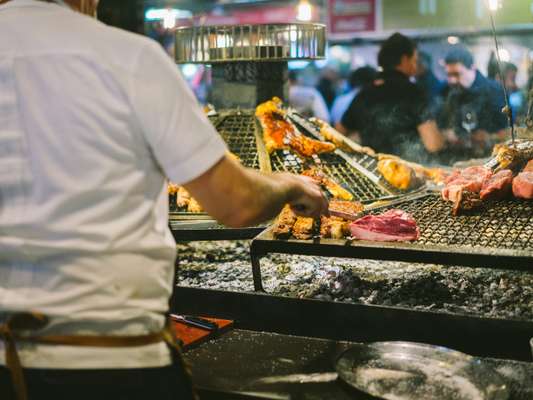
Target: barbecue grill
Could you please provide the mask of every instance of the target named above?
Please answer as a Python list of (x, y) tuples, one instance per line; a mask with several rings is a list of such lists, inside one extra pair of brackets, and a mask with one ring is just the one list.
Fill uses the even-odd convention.
[(379, 210), (384, 211), (391, 208), (399, 208), (413, 215), (420, 229), (420, 237), (415, 243), (384, 243), (316, 238), (312, 240), (280, 240), (275, 238), (270, 227), (253, 240), (251, 247), (251, 255), (255, 290), (263, 290), (261, 278), (260, 259), (269, 253), (313, 255), (429, 263), (533, 271), (533, 206), (532, 202), (510, 199), (486, 204), (484, 208), (470, 215), (452, 216), (449, 204), (445, 203), (437, 194), (425, 193), (409, 200), (398, 200)]

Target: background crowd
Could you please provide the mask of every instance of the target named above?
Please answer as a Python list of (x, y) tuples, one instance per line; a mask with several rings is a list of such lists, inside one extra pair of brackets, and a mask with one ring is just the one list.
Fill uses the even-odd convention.
[[(521, 89), (516, 83), (517, 67), (509, 62), (502, 62), (499, 69), (495, 56), (491, 55), (486, 76), (480, 72), (470, 50), (463, 45), (452, 46), (443, 57), (446, 79), (439, 80), (432, 69), (433, 63), (429, 54), (418, 50), (415, 42), (400, 33), (396, 33), (383, 42), (377, 57), (378, 70), (368, 65), (351, 72), (348, 79), (344, 80), (330, 67), (323, 70), (315, 88), (304, 84), (305, 80), (295, 70), (291, 71), (289, 98), (291, 105), (306, 116), (315, 116), (329, 121), (341, 131), (362, 144), (373, 147), (376, 151), (396, 154), (409, 160), (432, 164), (450, 164), (457, 161), (488, 156), (494, 144), (508, 139), (510, 118), (517, 124), (522, 123), (527, 110), (527, 94), (530, 84)], [(506, 84), (510, 112), (504, 112), (506, 104), (502, 82)]]

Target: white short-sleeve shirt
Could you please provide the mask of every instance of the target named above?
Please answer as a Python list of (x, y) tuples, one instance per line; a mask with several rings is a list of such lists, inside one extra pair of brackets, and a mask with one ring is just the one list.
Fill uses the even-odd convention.
[[(172, 62), (158, 44), (144, 37), (113, 28), (59, 5), (31, 0), (13, 0), (0, 7), (0, 311), (39, 310), (52, 318), (52, 323), (42, 334), (95, 334), (140, 335), (162, 329), (172, 287), (175, 243), (167, 227), (168, 211), (165, 176), (178, 184), (187, 182), (201, 175), (221, 159), (225, 151), (225, 145), (209, 123)], [(170, 363), (169, 353), (164, 344), (112, 349), (19, 344), (22, 366), (33, 368), (135, 368), (164, 366)], [(3, 348), (0, 343), (0, 363), (4, 362)]]

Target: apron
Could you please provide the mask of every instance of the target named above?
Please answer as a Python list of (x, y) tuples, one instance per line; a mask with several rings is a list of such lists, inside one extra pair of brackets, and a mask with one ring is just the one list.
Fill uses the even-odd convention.
[(16, 342), (29, 342), (38, 344), (101, 347), (135, 347), (157, 343), (163, 341), (170, 347), (173, 365), (185, 378), (186, 386), (185, 390), (190, 394), (190, 398), (198, 400), (194, 390), (189, 370), (182, 357), (179, 345), (179, 340), (171, 327), (170, 320), (162, 331), (146, 335), (132, 336), (104, 336), (82, 335), (53, 335), (45, 336), (31, 335), (32, 331), (41, 329), (47, 325), (48, 319), (45, 315), (35, 312), (11, 313), (0, 326), (0, 338), (4, 341), (6, 366), (10, 372), (16, 400), (29, 400), (23, 372), (16, 346)]

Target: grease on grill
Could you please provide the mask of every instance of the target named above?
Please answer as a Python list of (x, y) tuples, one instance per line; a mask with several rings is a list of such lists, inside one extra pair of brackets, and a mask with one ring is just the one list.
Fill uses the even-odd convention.
[(230, 151), (238, 156), (244, 166), (252, 168), (259, 169), (259, 159), (255, 134), (255, 118), (252, 113), (242, 112), (226, 116), (216, 123), (216, 128), (223, 139), (227, 144)]
[[(386, 192), (374, 184), (367, 178), (361, 174), (338, 155), (333, 153), (328, 153), (319, 155), (321, 162), (321, 168), (327, 175), (352, 193), (357, 201), (365, 201), (370, 200), (388, 195)], [(287, 150), (274, 151), (270, 156), (273, 171), (288, 172), (299, 174), (307, 167), (304, 160)]]
[(395, 206), (413, 215), (420, 229), (420, 237), (416, 244), (421, 245), (454, 246), (493, 248), (520, 250), (531, 250), (533, 246), (533, 206), (531, 202), (515, 200), (503, 200), (496, 202), (492, 202), (479, 211), (466, 215), (455, 217), (450, 217), (450, 206), (439, 197), (431, 195), (420, 199), (399, 204)]

